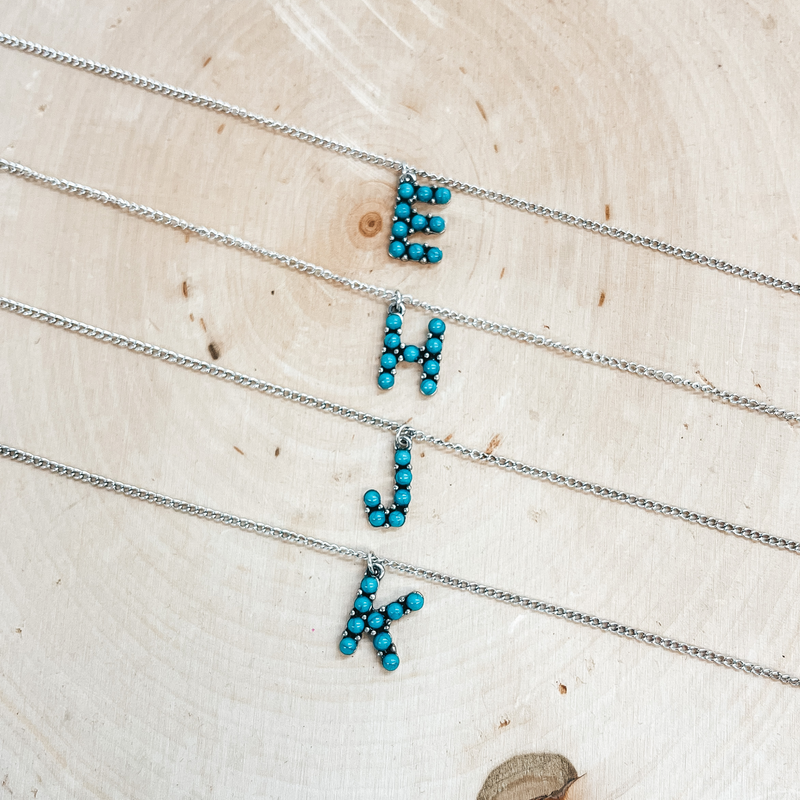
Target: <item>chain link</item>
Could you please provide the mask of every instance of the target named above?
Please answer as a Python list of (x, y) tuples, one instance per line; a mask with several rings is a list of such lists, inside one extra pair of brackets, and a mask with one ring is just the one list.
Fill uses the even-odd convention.
[(800, 296), (800, 283), (794, 283), (650, 237), (645, 236), (523, 199), (413, 167), (399, 160), (372, 153), (248, 111), (243, 108), (104, 64), (80, 57), (0, 32), (0, 45), (121, 82), (158, 94), (217, 112), (238, 117), (272, 131), (309, 144), (402, 174), (408, 172), (434, 181), (455, 191), (513, 208), (590, 232), (642, 247), (744, 279)]
[(691, 523), (800, 555), (800, 542), (775, 536), (711, 516), (576, 478), (492, 453), (471, 448), (410, 427), (406, 424), (371, 414), (256, 378), (148, 343), (96, 327), (0, 296), (0, 309), (127, 350), (147, 356), (269, 395), (328, 413), (420, 442), (478, 463), (496, 467), (572, 490)]
[(0, 171), (79, 197), (115, 207), (125, 212), (168, 227), (195, 234), (209, 241), (244, 251), (269, 260), (296, 271), (381, 301), (391, 301), (393, 307), (411, 306), (440, 316), (455, 324), (493, 334), (578, 359), (585, 363), (605, 367), (691, 391), (718, 401), (794, 423), (800, 421), (800, 413), (791, 411), (664, 370), (648, 366), (629, 359), (614, 357), (592, 350), (563, 343), (530, 331), (452, 310), (391, 289), (376, 286), (342, 276), (309, 262), (277, 252), (235, 236), (188, 222), (176, 216), (114, 196), (104, 191), (37, 172), (30, 167), (0, 158)]
[(419, 579), (519, 607), (523, 609), (570, 621), (581, 625), (756, 676), (770, 679), (792, 687), (800, 687), (800, 678), (731, 656), (727, 656), (708, 649), (546, 602), (403, 562), (377, 557), (371, 553), (333, 543), (224, 512), (117, 481), (29, 453), (0, 443), (0, 456), (83, 483), (182, 513), (332, 555), (379, 564), (384, 568)]

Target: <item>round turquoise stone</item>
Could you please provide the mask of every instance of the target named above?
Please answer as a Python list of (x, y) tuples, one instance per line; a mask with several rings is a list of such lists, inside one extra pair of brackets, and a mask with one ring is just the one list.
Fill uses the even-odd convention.
[(438, 361), (433, 360), (429, 360), (424, 363), (423, 368), (424, 372), (429, 375), (435, 375), (439, 373), (440, 369), (440, 365)]
[(406, 362), (414, 363), (418, 360), (420, 353), (419, 349), (415, 346), (411, 345), (407, 345), (403, 351), (403, 357)]
[(405, 253), (405, 245), (400, 241), (392, 241), (389, 246), (389, 250), (388, 251), (391, 256), (395, 258), (401, 258)]
[(381, 651), (388, 649), (392, 643), (392, 639), (390, 634), (383, 632), (375, 636), (373, 640), (373, 644), (376, 650)]
[(402, 199), (406, 200), (411, 198), (414, 194), (414, 188), (413, 184), (408, 182), (400, 183), (398, 190), (398, 194)]
[(358, 643), (352, 638), (348, 637), (343, 637), (339, 644), (340, 652), (345, 655), (351, 655), (355, 652)]
[(437, 338), (430, 338), (426, 343), (425, 347), (428, 352), (433, 355), (436, 355), (442, 352), (442, 341)]
[(407, 607), (413, 611), (420, 610), (423, 606), (424, 602), (424, 598), (419, 592), (413, 592), (407, 596), (405, 602)]
[(385, 369), (390, 370), (396, 367), (397, 363), (397, 357), (390, 353), (383, 353), (380, 360), (381, 367)]
[(448, 203), (451, 198), (451, 194), (450, 190), (444, 187), (440, 187), (436, 189), (434, 196), (437, 204), (443, 205)]
[(425, 251), (423, 246), (419, 244), (413, 244), (408, 247), (408, 256), (411, 260), (418, 261), (423, 257)]
[(433, 197), (433, 191), (431, 187), (425, 186), (421, 186), (417, 191), (417, 196), (420, 201), (424, 203), (429, 203)]
[(387, 390), (393, 387), (395, 381), (394, 376), (390, 373), (383, 373), (378, 376), (378, 384), (381, 389)]
[(431, 231), (435, 233), (442, 233), (445, 229), (445, 222), (443, 218), (438, 216), (434, 216), (430, 218), (429, 226)]
[(367, 596), (363, 595), (359, 595), (355, 600), (354, 605), (355, 610), (359, 613), (362, 614), (368, 613), (372, 607), (372, 602)]
[(399, 347), (401, 343), (401, 338), (398, 334), (394, 333), (387, 333), (384, 339), (384, 344), (388, 349), (392, 350)]
[(386, 520), (386, 515), (384, 511), (380, 510), (375, 510), (370, 512), (368, 516), (369, 523), (374, 527), (381, 527), (385, 524)]
[(398, 506), (405, 507), (410, 504), (411, 496), (409, 491), (405, 489), (400, 489), (395, 492), (394, 497), (394, 503)]
[(408, 235), (408, 225), (402, 221), (398, 221), (393, 223), (391, 231), (392, 235), (397, 238), (402, 239)]
[(397, 669), (399, 665), (399, 657), (393, 653), (389, 653), (384, 655), (382, 659), (382, 665), (385, 670), (389, 671), (393, 671)]
[(395, 453), (394, 459), (396, 464), (400, 466), (406, 466), (410, 463), (411, 459), (411, 455), (409, 450), (403, 449), (397, 449)]
[(427, 258), (429, 262), (434, 264), (440, 262), (442, 259), (442, 252), (440, 248), (434, 247), (430, 247), (427, 254)]
[(368, 595), (374, 594), (377, 590), (379, 585), (379, 581), (375, 577), (369, 576), (365, 576), (362, 580), (360, 587), (363, 592)]
[(398, 314), (393, 314), (388, 315), (386, 319), (386, 327), (391, 331), (395, 331), (399, 330), (402, 326), (402, 317)]
[(363, 500), (366, 506), (370, 508), (374, 508), (380, 505), (381, 499), (380, 494), (375, 490), (370, 490), (365, 493)]
[(369, 615), (367, 619), (367, 623), (369, 627), (375, 630), (379, 629), (383, 626), (385, 619), (381, 613), (374, 611)]
[(412, 217), (411, 222), (411, 226), (415, 231), (419, 231), (425, 229), (428, 224), (426, 217), (417, 214)]
[(411, 214), (411, 210), (410, 206), (406, 203), (400, 203), (395, 206), (394, 215), (400, 219), (407, 219)]
[(435, 381), (429, 378), (427, 378), (421, 382), (420, 387), (420, 391), (425, 395), (429, 396), (434, 394), (437, 389), (437, 385)]
[(363, 620), (359, 617), (352, 617), (347, 624), (347, 628), (351, 633), (358, 634), (363, 632), (365, 625)]
[(402, 527), (405, 521), (405, 516), (401, 511), (396, 510), (389, 512), (388, 519), (390, 527)]
[(403, 486), (407, 486), (411, 484), (412, 478), (412, 474), (410, 470), (404, 468), (399, 470), (395, 474), (395, 480), (398, 485)]
[(394, 602), (388, 605), (386, 611), (387, 616), (392, 620), (396, 620), (401, 618), (404, 614), (404, 610), (401, 604)]
[(444, 333), (446, 328), (445, 324), (440, 318), (434, 318), (429, 321), (428, 328), (429, 332), (435, 335), (439, 336)]

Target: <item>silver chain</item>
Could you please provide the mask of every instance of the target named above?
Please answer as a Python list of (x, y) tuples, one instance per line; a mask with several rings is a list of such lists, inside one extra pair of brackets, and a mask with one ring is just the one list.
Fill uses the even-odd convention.
[(0, 158), (0, 171), (79, 197), (115, 207), (125, 212), (171, 228), (194, 234), (212, 242), (241, 250), (272, 261), (296, 271), (382, 301), (391, 301), (394, 307), (410, 306), (434, 314), (459, 325), (497, 335), (599, 366), (660, 382), (697, 393), (711, 399), (793, 423), (800, 421), (800, 413), (791, 411), (667, 371), (642, 364), (632, 360), (610, 356), (596, 351), (563, 343), (523, 329), (452, 310), (399, 292), (342, 276), (309, 262), (277, 252), (235, 236), (189, 222), (164, 212), (117, 197), (101, 190), (40, 173), (27, 166)]
[(492, 453), (479, 450), (412, 428), (406, 424), (371, 414), (256, 378), (148, 343), (96, 327), (0, 296), (0, 309), (127, 350), (147, 356), (269, 395), (280, 398), (402, 436), (460, 456), (475, 462), (493, 466), (579, 492), (695, 524), (800, 555), (800, 542), (775, 536), (711, 516), (576, 478)]
[(408, 171), (456, 191), (552, 220), (593, 233), (638, 246), (777, 289), (800, 295), (800, 283), (794, 283), (650, 237), (645, 236), (507, 194), (491, 190), (411, 166), (398, 159), (392, 159), (338, 142), (291, 125), (250, 112), (243, 108), (104, 64), (80, 57), (0, 32), (0, 45), (50, 60), (213, 111), (238, 117), (272, 131), (321, 148), (400, 173)]
[(371, 553), (340, 545), (209, 508), (114, 480), (32, 454), (0, 443), (0, 456), (93, 486), (176, 511), (325, 553), (361, 561), (378, 563), (388, 570), (546, 615), (559, 618), (584, 626), (760, 677), (767, 678), (792, 687), (800, 687), (800, 678), (770, 668), (657, 634), (518, 594), (403, 562), (377, 557)]

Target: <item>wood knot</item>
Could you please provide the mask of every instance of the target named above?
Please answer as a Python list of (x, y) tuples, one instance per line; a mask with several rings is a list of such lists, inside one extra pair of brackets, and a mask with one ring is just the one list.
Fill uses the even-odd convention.
[(579, 777), (573, 765), (563, 755), (544, 753), (530, 753), (513, 757), (490, 772), (476, 800), (560, 800), (565, 799), (569, 788)]
[(359, 221), (358, 226), (359, 233), (367, 238), (371, 238), (377, 235), (382, 229), (382, 219), (380, 214), (375, 211), (369, 211), (363, 215)]

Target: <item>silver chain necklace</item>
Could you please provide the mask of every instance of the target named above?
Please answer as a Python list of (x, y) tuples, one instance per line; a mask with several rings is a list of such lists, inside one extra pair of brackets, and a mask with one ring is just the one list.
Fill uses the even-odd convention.
[[(362, 640), (370, 637), (383, 668), (391, 672), (399, 667), (399, 657), (389, 626), (423, 607), (423, 595), (414, 591), (384, 606), (377, 606), (377, 591), (387, 569), (581, 624), (796, 687), (800, 686), (800, 678), (702, 648), (516, 594), (309, 537), (130, 486), (0, 444), (1, 456), (179, 511), (321, 551), (365, 561), (367, 566), (339, 643), (341, 654), (353, 655)], [(800, 294), (800, 285), (501, 193), (421, 170), (251, 113), (238, 107), (0, 33), (0, 44), (253, 122), (278, 133), (401, 173), (389, 252), (392, 257), (436, 264), (443, 257), (439, 248), (408, 242), (408, 235), (441, 233), (446, 225), (441, 216), (421, 215), (411, 203), (447, 204), (451, 189), (654, 250), (791, 293)], [(267, 258), (297, 271), (390, 303), (378, 384), (383, 389), (392, 388), (398, 360), (423, 364), (420, 390), (426, 395), (435, 392), (445, 323), (437, 317), (429, 322), (429, 342), (418, 347), (401, 342), (402, 316), (407, 305), (438, 314), (458, 324), (496, 334), (598, 364), (695, 391), (727, 403), (792, 422), (800, 420), (798, 414), (630, 361), (563, 344), (527, 331), (447, 309), (393, 291), (355, 281), (309, 263), (91, 188), (38, 173), (25, 166), (0, 158), (0, 171), (120, 208), (132, 214)], [(412, 441), (423, 442), (475, 460), (608, 499), (716, 529), (795, 553), (800, 552), (800, 544), (694, 512), (604, 487), (440, 439), (405, 425), (300, 393), (149, 344), (70, 320), (0, 297), (0, 308), (206, 374), (395, 433), (395, 504), (386, 509), (375, 489), (364, 495), (369, 522), (376, 527), (404, 524), (409, 495), (411, 476), (410, 453)], [(419, 186), (418, 177), (432, 179), (438, 186)]]
[(361, 411), (293, 389), (284, 387), (149, 343), (96, 327), (0, 296), (0, 309), (91, 339), (177, 366), (248, 389), (324, 412), (374, 428), (394, 433), (398, 439), (402, 438), (423, 444), (466, 458), (473, 462), (496, 467), (582, 493), (698, 525), (800, 555), (800, 542), (771, 535), (761, 531), (667, 503), (657, 501), (531, 465), (522, 461), (479, 450), (412, 428), (406, 424)]
[(632, 360), (610, 356), (593, 350), (563, 343), (523, 329), (460, 312), (389, 289), (368, 284), (339, 275), (327, 269), (206, 226), (197, 225), (162, 211), (117, 197), (105, 191), (40, 173), (27, 166), (0, 158), (0, 171), (50, 188), (113, 207), (164, 226), (196, 235), (208, 241), (241, 250), (301, 273), (369, 297), (396, 305), (408, 306), (432, 313), (458, 325), (479, 330), (580, 360), (585, 363), (604, 367), (693, 392), (708, 398), (793, 423), (800, 421), (800, 413), (754, 400), (741, 394), (689, 379), (673, 372), (644, 365)]
[(250, 112), (243, 108), (101, 63), (77, 56), (0, 32), (0, 45), (146, 90), (213, 111), (236, 117), (258, 125), (265, 129), (323, 149), (393, 171), (402, 175), (409, 172), (453, 190), (617, 240), (642, 247), (744, 279), (800, 296), (800, 283), (795, 283), (668, 243), (523, 199), (413, 167), (401, 161), (343, 144), (327, 137), (319, 136), (303, 129)]
[[(446, 573), (376, 556), (367, 552), (336, 544), (171, 497), (107, 478), (5, 445), (0, 443), (0, 456), (18, 463), (32, 466), (101, 489), (107, 490), (168, 509), (321, 552), (366, 563), (366, 572), (356, 597), (356, 604), (363, 598), (364, 608), (375, 591), (385, 570), (398, 573), (539, 613), (562, 619), (642, 643), (781, 683), (796, 688), (800, 687), (800, 678), (731, 656), (727, 656), (708, 649), (515, 593), (453, 576)], [(396, 656), (396, 645), (391, 641), (382, 655), (377, 642), (372, 641), (385, 668), (391, 671), (398, 666), (394, 658), (386, 665), (387, 656)], [(386, 610), (391, 617), (392, 605), (404, 605), (403, 615), (414, 609), (411, 596), (420, 593), (413, 592), (380, 609), (379, 615)], [(373, 575), (376, 583), (365, 587), (365, 581)], [(341, 641), (352, 640), (347, 627)], [(348, 644), (339, 649), (346, 655), (350, 655)], [(359, 617), (353, 613), (347, 624)], [(367, 595), (365, 589), (375, 589)]]

